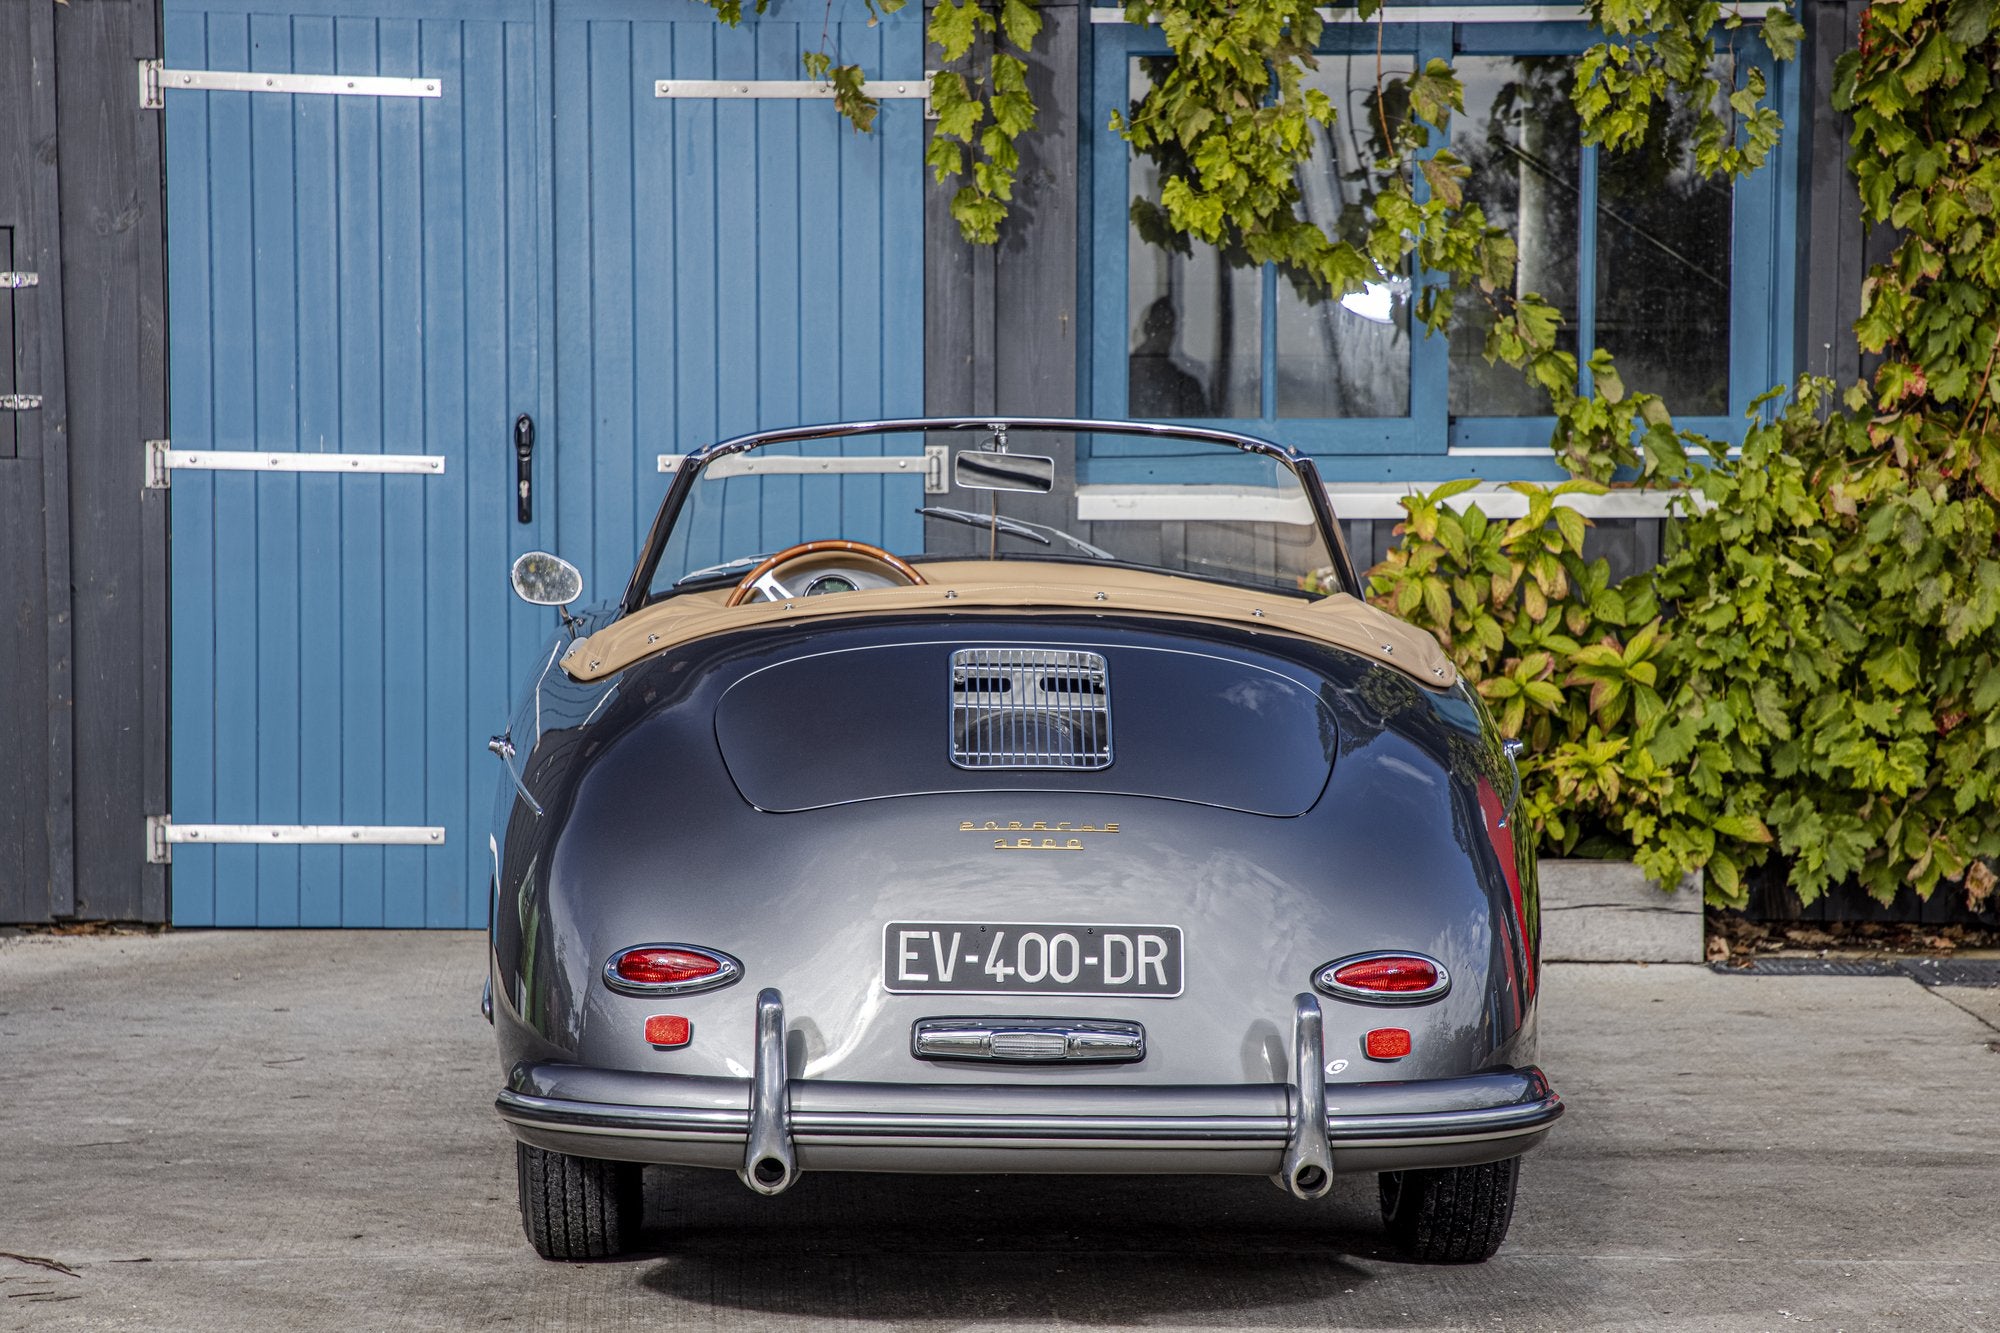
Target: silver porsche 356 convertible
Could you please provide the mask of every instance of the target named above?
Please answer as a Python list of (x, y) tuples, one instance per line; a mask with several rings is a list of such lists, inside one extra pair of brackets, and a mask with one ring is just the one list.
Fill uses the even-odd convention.
[(730, 1169), (760, 1195), (783, 1192), (805, 1171), (1260, 1174), (1303, 1200), (1324, 1195), (1342, 1174), (1376, 1174), (1387, 1231), (1419, 1260), (1467, 1263), (1491, 1256), (1509, 1228), (1521, 1155), (1544, 1139), (1563, 1106), (1535, 1064), (1538, 915), (1532, 855), (1514, 831), (1515, 755), (1434, 639), (1367, 605), (1312, 462), (1286, 447), (1223, 431), (1087, 420), (917, 419), (763, 431), (684, 455), (621, 597), (573, 614), (582, 581), (573, 565), (537, 552), (515, 562), (515, 588), (561, 617), (496, 751), (506, 763), (496, 814), (489, 1006), (505, 1075), (497, 1109), (517, 1140), (519, 1200), (529, 1240), (549, 1259), (605, 1257), (634, 1243), (644, 1163)]

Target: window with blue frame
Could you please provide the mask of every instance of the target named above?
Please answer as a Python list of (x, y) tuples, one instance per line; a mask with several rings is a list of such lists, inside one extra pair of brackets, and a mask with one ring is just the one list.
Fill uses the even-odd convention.
[[(1587, 147), (1568, 97), (1573, 56), (1593, 40), (1585, 23), (1385, 24), (1341, 24), (1329, 25), (1313, 83), (1332, 98), (1341, 115), (1321, 136), (1302, 188), (1304, 213), (1329, 231), (1359, 237), (1373, 162), (1382, 155), (1383, 123), (1403, 116), (1402, 83), (1428, 58), (1450, 58), (1464, 84), (1465, 108), (1440, 137), (1472, 169), (1466, 194), (1517, 240), (1519, 290), (1537, 292), (1563, 313), (1565, 347), (1584, 361), (1599, 346), (1614, 353), (1627, 386), (1660, 393), (1681, 423), (1715, 437), (1740, 439), (1748, 400), (1790, 375), (1796, 81), (1790, 67), (1764, 68), (1788, 132), (1763, 169), (1735, 183), (1705, 179), (1692, 166), (1689, 107), (1660, 107), (1643, 148), (1619, 154)], [(1092, 184), (1090, 391), (1097, 414), (1218, 423), (1271, 436), (1315, 455), (1333, 480), (1433, 480), (1455, 475), (1554, 476), (1546, 398), (1511, 367), (1487, 364), (1481, 352), (1490, 311), (1463, 293), (1451, 334), (1427, 337), (1410, 310), (1429, 274), (1406, 271), (1337, 301), (1297, 287), (1274, 268), (1175, 236), (1152, 208), (1162, 161), (1098, 144)], [(1157, 31), (1101, 22), (1093, 30), (1095, 123), (1142, 96), (1170, 58)], [(1764, 53), (1752, 33), (1737, 37), (1737, 79)]]

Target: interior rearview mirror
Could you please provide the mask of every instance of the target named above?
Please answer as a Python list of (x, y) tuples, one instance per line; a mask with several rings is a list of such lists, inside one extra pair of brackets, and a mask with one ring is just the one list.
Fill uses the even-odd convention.
[(1053, 457), (1045, 456), (967, 450), (957, 454), (954, 466), (954, 481), (959, 488), (1001, 491), (1047, 493), (1054, 489), (1055, 463)]
[(535, 605), (563, 607), (573, 602), (582, 594), (583, 582), (580, 572), (575, 566), (557, 556), (542, 551), (530, 551), (519, 556), (512, 565), (510, 577), (513, 589), (524, 601)]

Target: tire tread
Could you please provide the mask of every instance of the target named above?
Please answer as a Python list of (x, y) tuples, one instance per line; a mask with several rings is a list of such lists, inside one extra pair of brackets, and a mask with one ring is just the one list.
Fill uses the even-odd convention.
[(642, 1203), (640, 1167), (634, 1164), (581, 1158), (517, 1143), (517, 1179), (519, 1204), (524, 1230), (533, 1248), (544, 1258), (567, 1261), (609, 1258), (625, 1252), (637, 1230)]
[(1384, 1174), (1381, 1192), (1384, 1219), (1392, 1239), (1420, 1262), (1447, 1264), (1479, 1263), (1491, 1258), (1504, 1242), (1514, 1211), (1520, 1161), (1518, 1157), (1473, 1166)]

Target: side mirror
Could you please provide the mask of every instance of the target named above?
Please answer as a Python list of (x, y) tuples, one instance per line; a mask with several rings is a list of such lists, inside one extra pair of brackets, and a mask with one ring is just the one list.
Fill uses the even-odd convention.
[(1055, 460), (1048, 456), (965, 450), (957, 454), (954, 463), (954, 481), (959, 488), (1017, 492), (1048, 493), (1054, 488)]
[(567, 561), (546, 552), (533, 551), (522, 554), (514, 562), (509, 575), (513, 589), (523, 600), (533, 605), (565, 607), (581, 596), (583, 581), (579, 570)]

